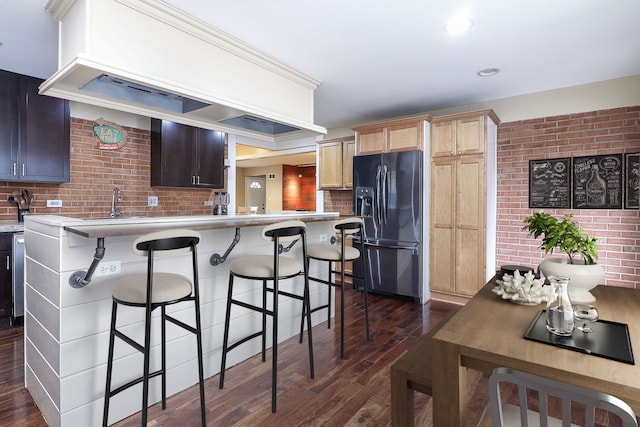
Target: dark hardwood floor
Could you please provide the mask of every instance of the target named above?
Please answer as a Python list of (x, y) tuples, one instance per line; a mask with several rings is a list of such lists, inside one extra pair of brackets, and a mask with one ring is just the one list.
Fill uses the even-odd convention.
[[(398, 358), (449, 311), (458, 306), (433, 301), (423, 305), (371, 294), (369, 299), (371, 340), (367, 343), (364, 332), (363, 301), (361, 292), (348, 291), (346, 296), (345, 359), (341, 360), (339, 354), (339, 329), (328, 329), (324, 322), (313, 329), (315, 368), (315, 379), (311, 380), (308, 375), (307, 344), (299, 344), (295, 337), (279, 345), (278, 396), (278, 411), (272, 415), (270, 408), (270, 351), (264, 364), (258, 355), (227, 370), (224, 390), (218, 389), (218, 375), (206, 380), (207, 426), (253, 425), (288, 426), (332, 426), (355, 425), (390, 426), (390, 366)], [(23, 358), (23, 331), (22, 326), (0, 330), (0, 426), (47, 426), (24, 385)], [(167, 409), (163, 411), (157, 403), (149, 409), (149, 426), (199, 426), (199, 405), (197, 385), (168, 399)], [(469, 409), (469, 425), (479, 425), (487, 408), (486, 379), (480, 373), (470, 372), (469, 392), (472, 396)], [(416, 393), (416, 426), (431, 426), (431, 398)], [(115, 424), (119, 427), (139, 426), (140, 422), (139, 413)]]
[[(339, 358), (339, 330), (326, 328), (326, 323), (316, 326), (313, 331), (316, 378), (312, 381), (308, 376), (307, 344), (298, 344), (297, 338), (290, 339), (279, 345), (278, 408), (276, 415), (271, 413), (270, 397), (271, 381), (269, 351), (266, 363), (262, 363), (259, 355), (227, 370), (224, 390), (218, 389), (218, 375), (206, 380), (207, 426), (251, 426), (256, 425), (279, 426), (390, 426), (390, 366), (409, 348), (450, 310), (457, 310), (458, 306), (433, 301), (423, 305), (375, 295), (370, 296), (370, 316), (371, 340), (367, 343), (364, 332), (362, 294), (349, 290), (346, 297), (345, 360)], [(38, 427), (47, 425), (24, 386), (23, 341), (23, 327), (0, 329), (0, 426), (19, 426)], [(158, 403), (149, 408), (149, 425), (154, 427), (198, 426), (200, 422), (198, 388), (194, 386), (167, 399), (167, 409), (163, 411)], [(489, 427), (491, 422), (488, 409), (487, 377), (471, 369), (468, 374), (468, 426)], [(432, 409), (430, 397), (416, 392), (415, 405), (415, 426), (432, 426)], [(117, 423), (117, 427), (136, 427), (140, 425), (139, 413)], [(598, 425), (616, 425), (616, 423), (600, 419)], [(508, 400), (517, 402), (517, 396), (513, 395)], [(507, 389), (505, 394), (514, 394), (513, 390)]]

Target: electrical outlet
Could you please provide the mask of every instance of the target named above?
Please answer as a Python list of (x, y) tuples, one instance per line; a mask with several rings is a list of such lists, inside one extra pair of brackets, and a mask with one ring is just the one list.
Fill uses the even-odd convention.
[(46, 202), (46, 206), (49, 207), (62, 207), (63, 205), (63, 204), (62, 200), (47, 200)]
[(158, 205), (158, 197), (156, 196), (148, 196), (148, 206), (153, 207), (157, 207)]
[(97, 277), (111, 275), (120, 274), (121, 270), (121, 261), (112, 261), (108, 262), (101, 262), (98, 266), (95, 272), (95, 276)]
[(329, 236), (325, 233), (323, 233), (319, 235), (320, 241), (327, 241), (328, 237)]
[(213, 206), (213, 201), (209, 200), (205, 200), (207, 201), (204, 201), (204, 206), (208, 206), (209, 207)]

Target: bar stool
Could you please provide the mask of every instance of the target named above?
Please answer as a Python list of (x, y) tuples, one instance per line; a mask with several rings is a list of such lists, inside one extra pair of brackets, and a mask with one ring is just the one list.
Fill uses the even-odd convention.
[[(344, 290), (345, 276), (363, 280), (363, 286), (365, 317), (365, 325), (367, 341), (370, 340), (368, 313), (368, 304), (367, 283), (365, 270), (362, 220), (356, 217), (351, 217), (334, 222), (334, 232), (339, 232), (339, 245), (327, 244), (313, 244), (308, 246), (308, 258), (328, 262), (328, 281), (315, 277), (309, 277), (310, 280), (329, 285), (327, 304), (313, 308), (312, 312), (327, 308), (327, 327), (330, 328), (330, 320), (332, 300), (332, 287), (339, 287), (341, 291), (340, 324), (340, 350), (341, 358), (344, 359)], [(345, 263), (359, 258), (362, 257), (362, 269), (361, 276), (345, 273)], [(361, 235), (359, 248), (346, 246), (346, 237), (357, 233)], [(340, 272), (340, 284), (331, 281), (331, 276)], [(303, 321), (301, 321), (300, 342), (303, 338)], [(339, 272), (333, 268), (338, 262), (341, 267)]]
[[(203, 371), (197, 256), (196, 246), (199, 242), (201, 236), (194, 230), (174, 229), (147, 234), (136, 239), (133, 244), (133, 253), (147, 257), (147, 272), (123, 277), (114, 284), (112, 292), (113, 299), (103, 419), (103, 426), (107, 427), (110, 399), (115, 395), (141, 382), (143, 383), (142, 400), (142, 426), (147, 426), (147, 415), (149, 379), (156, 376), (161, 376), (162, 395), (162, 409), (166, 409), (166, 320), (196, 335), (198, 360), (198, 369), (200, 390), (201, 424), (205, 426), (204, 376)], [(142, 353), (144, 360), (143, 375), (111, 391), (111, 389), (115, 336)], [(144, 346), (140, 344), (116, 328), (116, 316), (118, 304), (145, 308), (145, 331)], [(156, 258), (180, 255), (191, 253), (193, 276), (193, 280), (185, 276), (172, 273), (154, 272), (154, 262)], [(161, 307), (161, 369), (150, 373), (151, 327), (151, 314), (157, 307)], [(195, 328), (165, 313), (166, 306), (185, 301), (194, 301), (195, 317)]]
[[(302, 311), (306, 314), (308, 329), (310, 377), (314, 379), (314, 368), (309, 296), (308, 269), (305, 261), (307, 256), (306, 247), (306, 228), (304, 223), (300, 221), (286, 221), (267, 226), (262, 231), (262, 238), (273, 243), (273, 251), (271, 255), (252, 255), (237, 257), (229, 265), (230, 272), (220, 375), (219, 389), (223, 389), (226, 364), (227, 353), (242, 344), (256, 337), (262, 337), (262, 361), (266, 361), (266, 316), (272, 316), (272, 412), (276, 413), (277, 363), (278, 301), (278, 296), (282, 295), (303, 301)], [(230, 314), (232, 304), (251, 310), (262, 313), (262, 330), (254, 333), (229, 345)], [(262, 281), (262, 306), (253, 305), (233, 298), (234, 277)], [(304, 290), (302, 296), (288, 292), (279, 289), (279, 281), (299, 276), (301, 273), (304, 277)], [(302, 259), (299, 261), (293, 258), (280, 255), (289, 249), (300, 239), (302, 246)], [(267, 309), (267, 292), (273, 292), (273, 305), (272, 310)], [(268, 280), (273, 282), (272, 289), (267, 286)], [(284, 244), (289, 244), (285, 249)]]

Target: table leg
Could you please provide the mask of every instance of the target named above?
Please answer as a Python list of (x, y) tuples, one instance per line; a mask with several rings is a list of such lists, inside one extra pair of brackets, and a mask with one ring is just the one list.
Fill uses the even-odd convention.
[(455, 426), (466, 426), (466, 415), (467, 369), (461, 365), (461, 359), (458, 345), (453, 344), (433, 338), (433, 356), (432, 360), (433, 380), (433, 388), (432, 392), (433, 402), (433, 423), (434, 427)]
[(413, 427), (414, 423), (414, 392), (409, 387), (406, 372), (401, 369), (397, 369), (395, 365), (391, 367), (391, 415), (392, 427)]

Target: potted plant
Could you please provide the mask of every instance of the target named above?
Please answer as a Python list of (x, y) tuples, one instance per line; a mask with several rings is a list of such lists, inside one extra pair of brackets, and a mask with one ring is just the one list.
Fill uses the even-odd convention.
[(539, 269), (546, 277), (555, 276), (564, 276), (570, 278), (569, 294), (572, 301), (576, 303), (587, 303), (595, 301), (595, 297), (588, 291), (593, 288), (604, 278), (604, 268), (595, 262), (598, 258), (597, 249), (597, 238), (586, 233), (573, 218), (572, 214), (566, 214), (561, 221), (546, 212), (537, 212), (525, 218), (523, 229), (535, 238), (542, 237), (541, 248), (548, 254), (558, 250), (567, 254), (567, 258), (547, 258), (540, 264)]

